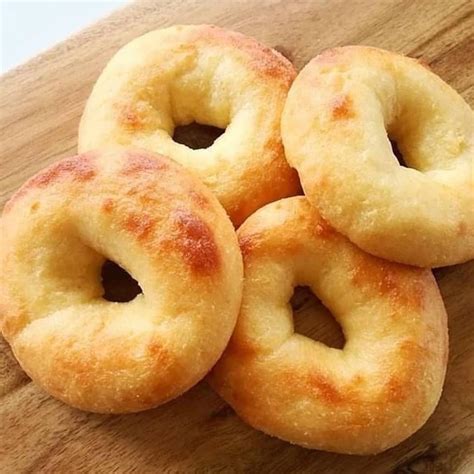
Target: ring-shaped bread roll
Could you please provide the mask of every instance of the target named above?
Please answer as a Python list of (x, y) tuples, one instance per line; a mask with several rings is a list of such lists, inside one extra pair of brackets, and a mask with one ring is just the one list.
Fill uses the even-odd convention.
[[(290, 168), (285, 160), (280, 131), (281, 114), (289, 87), (296, 74), (290, 62), (279, 53), (242, 34), (207, 25), (189, 25), (172, 27), (151, 32), (132, 41), (117, 52), (101, 74), (87, 102), (79, 130), (79, 152), (116, 144), (137, 146), (162, 153), (194, 171), (215, 194), (230, 216), (235, 225), (239, 225), (251, 213), (268, 202), (299, 193), (299, 184), (296, 172)], [(209, 148), (194, 150), (173, 140), (174, 128), (179, 125), (186, 125), (193, 122), (219, 127), (226, 130)]]
[[(423, 425), (435, 408), (441, 394), (447, 361), (448, 346), (446, 313), (435, 281), (430, 271), (386, 261), (365, 253), (328, 225), (304, 197), (293, 197), (269, 204), (252, 215), (239, 229), (238, 236), (244, 259), (244, 287), (241, 311), (230, 343), (210, 376), (211, 384), (245, 421), (254, 427), (279, 438), (307, 447), (343, 453), (364, 454), (380, 452), (402, 441)], [(342, 327), (346, 341), (342, 350), (329, 347), (295, 332), (290, 301), (294, 286), (308, 285), (331, 312)]]
[[(1, 243), (0, 247), (2, 310), (2, 331), (21, 365), (31, 378), (52, 395), (75, 407), (96, 412), (133, 412), (156, 406), (182, 393), (200, 380), (215, 363), (225, 347), (234, 327), (241, 300), (242, 261), (232, 223), (215, 197), (195, 176), (171, 160), (143, 151), (115, 151), (111, 152), (92, 152), (57, 162), (30, 179), (7, 203), (1, 221)], [(115, 261), (137, 279), (143, 292), (127, 303), (110, 302), (102, 298), (101, 267), (106, 258)]]
[[(310, 201), (334, 227), (367, 252), (393, 261), (425, 267), (435, 267), (459, 263), (474, 258), (474, 113), (460, 95), (417, 60), (371, 47), (354, 46), (329, 50), (313, 59), (300, 73), (291, 88), (282, 118), (282, 134), (288, 160), (298, 171), (305, 193)], [(400, 166), (392, 150), (389, 137), (396, 142), (405, 162), (410, 168)]]

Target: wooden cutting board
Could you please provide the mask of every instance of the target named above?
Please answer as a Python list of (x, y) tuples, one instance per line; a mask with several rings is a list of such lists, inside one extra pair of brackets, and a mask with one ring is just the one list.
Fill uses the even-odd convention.
[[(135, 415), (109, 416), (83, 413), (54, 400), (32, 383), (15, 362), (4, 340), (0, 339), (0, 472), (136, 472), (255, 473), (264, 472), (385, 473), (474, 473), (474, 262), (435, 271), (447, 308), (450, 330), (450, 359), (444, 393), (436, 412), (420, 431), (397, 447), (377, 456), (367, 457), (344, 456), (299, 448), (257, 432), (240, 421), (232, 410), (203, 382), (181, 397), (159, 408)], [(422, 58), (474, 106), (474, 24), (472, 4), (469, 0), (407, 1), (388, 0), (280, 1), (161, 0), (134, 3), (0, 78), (1, 121), (0, 125), (1, 205), (22, 182), (45, 165), (75, 152), (77, 127), (84, 103), (104, 64), (119, 47), (144, 32), (176, 23), (213, 23), (252, 35), (283, 52), (300, 68), (313, 56), (328, 47), (349, 44), (374, 45)], [(304, 331), (323, 338), (329, 327), (319, 323), (310, 302), (300, 295), (296, 317)]]

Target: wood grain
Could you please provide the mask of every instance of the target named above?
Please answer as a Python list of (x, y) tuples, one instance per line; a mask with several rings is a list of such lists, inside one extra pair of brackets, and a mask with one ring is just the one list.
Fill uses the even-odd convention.
[[(203, 382), (180, 398), (160, 408), (139, 414), (113, 417), (88, 414), (72, 409), (49, 397), (28, 379), (14, 360), (4, 340), (0, 342), (0, 473), (33, 472), (139, 472), (252, 473), (263, 472), (386, 473), (473, 473), (474, 466), (474, 262), (435, 272), (449, 313), (450, 339), (450, 357), (445, 390), (436, 412), (421, 430), (401, 445), (375, 457), (350, 457), (302, 449), (264, 435), (245, 425)], [(0, 78), (0, 206), (23, 181), (48, 163), (75, 152), (77, 126), (85, 100), (101, 69), (116, 49), (138, 35), (153, 29), (176, 23), (213, 23), (252, 35), (283, 52), (300, 68), (313, 56), (327, 47), (349, 44), (369, 44), (421, 57), (474, 105), (474, 23), (472, 2), (459, 0), (379, 1), (362, 0), (304, 1), (269, 0), (263, 1), (163, 0), (134, 3)], [(312, 321), (314, 335), (324, 335), (329, 329), (311, 319), (311, 309), (304, 306), (305, 332)]]

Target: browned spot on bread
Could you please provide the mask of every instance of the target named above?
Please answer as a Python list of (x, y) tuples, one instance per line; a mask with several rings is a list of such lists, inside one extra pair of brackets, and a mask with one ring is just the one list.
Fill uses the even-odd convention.
[[(255, 206), (254, 201), (258, 199), (255, 195), (253, 200), (248, 200), (243, 199), (237, 200), (228, 207), (227, 211), (228, 215), (232, 216), (232, 222), (236, 230), (245, 220), (245, 219), (255, 211), (254, 206)], [(245, 177), (243, 179), (245, 182)]]
[(157, 357), (161, 356), (163, 352), (163, 348), (161, 344), (155, 341), (152, 341), (148, 346), (148, 353), (153, 357)]
[[(50, 377), (45, 385), (50, 393), (71, 404), (71, 399), (80, 406), (87, 407), (95, 406), (103, 411), (128, 410), (138, 410), (152, 407), (163, 401), (172, 391), (176, 383), (180, 384), (183, 371), (182, 367), (173, 368), (177, 365), (172, 352), (160, 345), (160, 340), (152, 335), (148, 341), (130, 334), (130, 337), (108, 336), (104, 333), (99, 337), (93, 336), (100, 330), (99, 326), (86, 345), (76, 344), (77, 338), (66, 340), (52, 336), (51, 341), (45, 341), (43, 347), (55, 347), (60, 355), (52, 360), (51, 371), (56, 376)], [(117, 379), (110, 382), (114, 393), (107, 402), (96, 398), (97, 380), (109, 377), (111, 373), (117, 374)], [(120, 382), (121, 377), (129, 381), (128, 387)], [(138, 372), (139, 376), (130, 377)]]
[[(268, 168), (268, 173), (265, 169), (262, 173), (266, 174), (266, 179), (262, 181), (261, 190), (261, 202), (268, 203), (268, 196), (273, 194), (277, 189), (274, 199), (279, 199), (286, 197), (303, 194), (298, 174), (296, 170), (288, 166), (285, 157), (284, 147), (280, 136), (274, 136), (269, 138), (265, 144), (265, 148), (272, 161)], [(255, 180), (255, 174), (263, 170), (256, 170), (252, 169), (246, 174), (245, 178), (251, 180)], [(261, 206), (260, 205), (249, 211), (253, 212)]]
[(249, 65), (260, 74), (280, 81), (285, 88), (289, 87), (296, 76), (296, 71), (290, 61), (281, 54), (273, 49), (263, 45), (256, 40), (248, 37), (240, 33), (232, 32), (213, 26), (206, 26), (196, 31), (194, 40), (202, 40), (231, 46), (231, 47), (241, 51), (248, 57)]
[(210, 199), (202, 193), (193, 190), (189, 192), (189, 196), (194, 203), (200, 208), (205, 209), (209, 209), (211, 206)]
[(356, 115), (353, 109), (353, 102), (351, 97), (346, 95), (341, 95), (343, 96), (338, 96), (334, 98), (331, 104), (332, 114), (332, 118), (335, 120), (343, 120), (352, 118)]
[(129, 176), (139, 173), (151, 173), (169, 170), (168, 159), (161, 155), (157, 154), (152, 155), (145, 152), (135, 151), (127, 151), (127, 159), (125, 165), (122, 170), (122, 174)]
[(399, 362), (399, 368), (390, 376), (385, 388), (385, 393), (380, 394), (386, 401), (396, 403), (401, 402), (410, 396), (411, 391), (415, 389), (412, 382), (418, 379), (418, 368), (423, 366), (423, 359), (427, 356), (422, 346), (412, 340), (405, 340), (399, 344), (397, 352), (397, 359)]
[(410, 360), (414, 360), (419, 357), (423, 357), (424, 353), (423, 349), (417, 342), (410, 340), (403, 340), (399, 345), (399, 352), (405, 359)]
[(370, 293), (371, 295), (389, 299), (394, 306), (402, 311), (405, 307), (414, 310), (419, 310), (423, 307), (425, 294), (425, 284), (426, 270), (407, 266), (379, 259), (368, 254), (358, 252), (354, 259), (353, 264), (352, 282), (356, 286)]
[(461, 236), (466, 235), (467, 233), (467, 226), (465, 222), (460, 222), (458, 225), (457, 230), (457, 234)]
[(157, 362), (161, 363), (161, 369), (164, 364), (169, 364), (171, 360), (171, 356), (169, 352), (163, 345), (161, 342), (155, 339), (151, 339), (147, 347), (147, 353)]
[(259, 240), (258, 235), (252, 234), (243, 234), (238, 236), (238, 240), (241, 252), (244, 259), (250, 257), (250, 256), (257, 245)]
[(324, 375), (316, 372), (311, 372), (308, 377), (308, 383), (311, 389), (316, 392), (317, 395), (322, 398), (324, 402), (331, 405), (340, 403), (345, 401), (345, 397), (338, 389), (330, 379)]
[(265, 149), (269, 152), (273, 154), (275, 156), (284, 156), (284, 150), (281, 138), (273, 136), (269, 138), (265, 144)]
[[(87, 361), (82, 360), (79, 358), (75, 358), (74, 360), (70, 359), (63, 359), (58, 361), (55, 372), (57, 371), (67, 378), (71, 377), (72, 374), (74, 374), (74, 378), (82, 387), (86, 388), (91, 386), (90, 375), (93, 365)], [(62, 393), (62, 388), (58, 384), (58, 388)]]
[(220, 268), (221, 258), (213, 233), (209, 226), (198, 216), (183, 208), (178, 208), (173, 213), (172, 218), (176, 226), (178, 231), (174, 240), (167, 242), (182, 254), (183, 259), (194, 272), (209, 275), (214, 273)]
[(362, 375), (361, 374), (357, 374), (352, 378), (350, 386), (354, 389), (359, 388), (366, 382), (366, 378)]
[(144, 241), (149, 240), (152, 232), (155, 226), (155, 221), (148, 215), (144, 213), (138, 214), (129, 214), (124, 223), (124, 227), (127, 231), (136, 236), (139, 241)]
[(234, 335), (231, 339), (229, 343), (228, 348), (229, 352), (242, 358), (247, 357), (254, 357), (258, 352), (257, 348), (247, 339)]
[(64, 159), (51, 165), (27, 181), (10, 199), (5, 206), (4, 212), (9, 212), (15, 203), (25, 196), (31, 190), (35, 188), (44, 188), (58, 181), (69, 179), (72, 181), (83, 182), (90, 180), (95, 177), (96, 171), (92, 161), (94, 155), (90, 152)]
[(389, 378), (386, 388), (386, 398), (387, 402), (400, 402), (404, 400), (409, 396), (410, 388), (406, 380), (402, 377), (394, 375)]
[(154, 377), (151, 387), (147, 388), (151, 394), (151, 399), (154, 400), (155, 405), (158, 398), (162, 402), (168, 400), (175, 390), (176, 385), (182, 384), (183, 378), (186, 378), (187, 374), (187, 369), (177, 362), (176, 358), (172, 352), (158, 342), (152, 341), (149, 346), (149, 352), (154, 358), (154, 365), (156, 368), (155, 372), (163, 375), (160, 377)]
[[(245, 262), (250, 262), (250, 259), (255, 255), (261, 256), (265, 255), (272, 259), (287, 258), (291, 255), (293, 256), (300, 255), (305, 246), (305, 240), (286, 238), (285, 231), (280, 228), (278, 231), (279, 238), (273, 237), (267, 233), (265, 229), (257, 230), (253, 233), (238, 235), (240, 249)], [(295, 229), (299, 227), (297, 225), (298, 218), (293, 221)]]
[[(427, 355), (426, 350), (418, 343), (413, 340), (404, 340), (399, 344), (398, 349), (399, 354), (400, 358), (404, 363), (406, 367), (413, 367), (419, 364)], [(410, 372), (407, 369), (406, 372)]]
[(113, 200), (109, 198), (106, 198), (103, 202), (101, 208), (103, 212), (108, 214), (112, 212), (112, 211), (115, 206), (115, 204)]
[(320, 217), (314, 228), (314, 232), (316, 236), (325, 239), (330, 239), (338, 235), (337, 231), (325, 220), (321, 217)]
[(84, 154), (65, 159), (60, 161), (47, 168), (42, 172), (30, 179), (26, 184), (27, 187), (36, 187), (43, 188), (61, 179), (70, 178), (74, 181), (79, 181), (81, 182), (91, 180), (96, 174), (96, 170), (92, 163), (90, 154)]
[(262, 169), (251, 166), (242, 172), (241, 178), (242, 182), (253, 183), (251, 196), (241, 194), (240, 199), (234, 199), (226, 207), (228, 214), (230, 215), (235, 228), (238, 228), (245, 220), (249, 216), (268, 202), (299, 194), (303, 194), (301, 188), (297, 172), (289, 166), (285, 159), (284, 150), (279, 134), (274, 134), (267, 139), (264, 145), (266, 155), (268, 160)]
[(118, 115), (118, 121), (120, 125), (128, 129), (134, 130), (138, 130), (143, 128), (144, 124), (142, 118), (131, 104), (126, 104), (120, 108), (120, 111)]

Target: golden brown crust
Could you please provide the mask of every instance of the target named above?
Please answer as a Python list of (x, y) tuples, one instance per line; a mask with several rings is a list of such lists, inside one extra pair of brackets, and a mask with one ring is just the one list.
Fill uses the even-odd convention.
[[(447, 322), (443, 303), (434, 279), (429, 271), (382, 260), (363, 252), (334, 230), (303, 197), (294, 197), (269, 204), (252, 215), (239, 229), (238, 236), (244, 259), (244, 290), (241, 310), (234, 333), (226, 350), (210, 376), (210, 383), (246, 422), (268, 434), (308, 447), (346, 453), (367, 454), (380, 452), (400, 442), (420, 428), (434, 410), (441, 393), (447, 362)], [(293, 286), (309, 285), (331, 311), (342, 327), (347, 342), (342, 350), (332, 349), (293, 332), (288, 305)]]
[(355, 114), (353, 107), (353, 101), (349, 95), (344, 95), (340, 96), (336, 96), (333, 100), (331, 105), (332, 109), (332, 118), (335, 120), (341, 120), (345, 119), (354, 118)]
[(287, 91), (296, 76), (296, 71), (290, 61), (279, 52), (260, 43), (253, 38), (244, 35), (240, 33), (222, 29), (213, 25), (203, 25), (190, 35), (190, 41), (201, 41), (207, 44), (215, 44), (229, 46), (237, 51), (241, 51), (250, 59), (249, 65), (266, 79), (274, 80), (277, 84), (280, 83)]
[[(422, 267), (436, 267), (460, 263), (474, 258), (474, 113), (462, 97), (417, 60), (376, 48), (363, 46), (348, 46), (325, 51), (306, 65), (291, 86), (282, 117), (282, 133), (288, 162), (297, 169), (306, 195), (311, 202), (334, 227), (367, 252), (389, 260)], [(407, 166), (400, 166), (388, 139), (395, 141)]]
[(351, 278), (355, 286), (366, 292), (369, 297), (373, 296), (385, 298), (396, 308), (412, 308), (415, 310), (422, 310), (425, 297), (425, 286), (431, 286), (431, 274), (429, 270), (406, 266), (398, 265), (394, 265), (390, 262), (377, 258), (367, 254), (356, 254), (353, 260), (353, 270)]
[[(181, 166), (166, 158), (139, 150), (115, 150), (89, 153), (60, 161), (33, 177), (14, 195), (1, 219), (1, 243), (0, 247), (2, 306), (2, 330), (24, 370), (50, 394), (76, 407), (91, 411), (116, 413), (143, 410), (160, 404), (180, 394), (201, 379), (218, 359), (232, 332), (240, 303), (242, 271), (242, 262), (234, 230), (222, 207), (209, 190)], [(112, 303), (102, 299), (101, 266), (107, 257), (130, 272), (139, 283), (144, 293), (127, 303)]]
[[(189, 25), (173, 27), (148, 33), (125, 46), (112, 59), (99, 78), (87, 103), (81, 122), (78, 142), (80, 151), (112, 145), (133, 145), (163, 153), (195, 172), (216, 195), (236, 226), (262, 205), (282, 197), (298, 194), (300, 189), (297, 173), (287, 165), (280, 133), (280, 120), (287, 92), (297, 73), (291, 63), (279, 53), (242, 34), (207, 25)], [(227, 130), (209, 148), (194, 150), (173, 141), (172, 137), (175, 126), (193, 123), (211, 124)]]
[(121, 174), (132, 177), (140, 173), (164, 171), (169, 169), (168, 162), (164, 160), (154, 162), (150, 160), (150, 156), (154, 156), (146, 152), (135, 150), (126, 150), (127, 158), (125, 165), (121, 168)]
[(178, 209), (173, 212), (172, 218), (178, 229), (178, 238), (172, 243), (180, 252), (185, 262), (192, 268), (194, 272), (211, 274), (220, 270), (221, 255), (214, 239), (213, 232), (210, 226), (200, 218), (184, 209)]
[[(14, 194), (5, 205), (4, 212), (8, 212), (12, 209), (16, 202), (26, 195), (31, 190), (37, 188), (45, 188), (60, 180), (67, 180), (81, 182), (89, 181), (95, 177), (96, 173), (92, 161), (93, 153), (84, 153), (79, 161), (76, 156), (62, 160), (62, 161), (52, 164), (41, 173), (36, 175), (31, 178), (18, 190)], [(34, 205), (37, 206), (36, 202)]]

